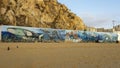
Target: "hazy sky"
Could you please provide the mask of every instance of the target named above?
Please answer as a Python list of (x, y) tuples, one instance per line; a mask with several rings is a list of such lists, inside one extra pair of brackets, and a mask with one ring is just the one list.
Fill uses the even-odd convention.
[(81, 18), (87, 26), (92, 26), (100, 28), (104, 27), (105, 28), (112, 28), (113, 25), (112, 20), (115, 20), (115, 25), (120, 24), (120, 0), (58, 0), (59, 2), (66, 5), (69, 9), (80, 17), (81, 17)]

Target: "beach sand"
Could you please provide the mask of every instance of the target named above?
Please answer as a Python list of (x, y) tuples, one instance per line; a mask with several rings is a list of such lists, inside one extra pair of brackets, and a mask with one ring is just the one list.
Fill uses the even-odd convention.
[[(0, 68), (120, 68), (120, 44), (114, 43), (0, 43)], [(10, 48), (8, 51), (8, 47)]]

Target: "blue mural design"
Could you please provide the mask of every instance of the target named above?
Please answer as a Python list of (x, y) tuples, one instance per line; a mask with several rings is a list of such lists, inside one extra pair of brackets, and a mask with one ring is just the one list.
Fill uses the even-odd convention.
[(2, 26), (2, 31), (1, 35), (3, 43), (4, 42), (63, 42), (67, 41), (76, 42), (117, 42), (118, 35), (114, 33), (100, 32), (91, 32), (87, 31), (73, 30), (67, 30), (59, 29), (43, 28), (37, 28), (29, 27), (13, 26)]

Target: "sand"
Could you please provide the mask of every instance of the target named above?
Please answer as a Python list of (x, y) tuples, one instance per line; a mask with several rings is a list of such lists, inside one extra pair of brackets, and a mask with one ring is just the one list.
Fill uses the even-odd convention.
[[(0, 68), (120, 68), (120, 44), (112, 43), (0, 43)], [(10, 50), (8, 50), (8, 47), (10, 47)]]

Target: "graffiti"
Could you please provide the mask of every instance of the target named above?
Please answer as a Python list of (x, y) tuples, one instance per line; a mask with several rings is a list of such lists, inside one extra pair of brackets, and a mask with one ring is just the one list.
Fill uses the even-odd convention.
[(1, 40), (4, 42), (63, 42), (67, 41), (76, 42), (114, 42), (118, 41), (118, 35), (114, 33), (97, 32), (82, 31), (78, 30), (67, 30), (59, 29), (43, 28), (38, 28), (28, 27), (12, 26), (2, 26), (1, 29), (2, 29), (1, 32), (1, 38), (2, 36)]
[(65, 37), (64, 39), (65, 34), (65, 30), (61, 30), (51, 29), (42, 29), (40, 30), (44, 33), (42, 33), (43, 37), (42, 35), (41, 40), (45, 42), (50, 41), (58, 42), (59, 41), (64, 41)]
[(7, 28), (7, 31), (2, 32), (2, 41), (11, 41), (9, 42), (14, 41), (14, 42), (17, 41), (15, 42), (20, 41), (33, 41), (40, 40), (38, 38), (39, 34), (32, 32), (32, 31), (20, 28)]
[(66, 30), (66, 34), (65, 39), (66, 41), (79, 42), (82, 40), (82, 39), (78, 37), (78, 32), (73, 30)]

